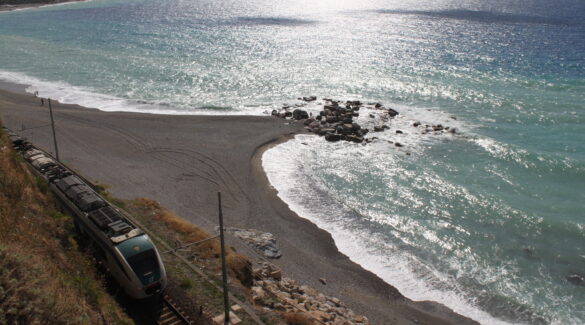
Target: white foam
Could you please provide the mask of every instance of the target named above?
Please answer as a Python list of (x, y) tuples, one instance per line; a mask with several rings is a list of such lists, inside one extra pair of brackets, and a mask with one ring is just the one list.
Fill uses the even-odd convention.
[[(314, 173), (307, 161), (311, 156), (310, 151), (327, 152), (327, 157), (320, 157), (329, 161), (335, 161), (348, 152), (340, 146), (350, 146), (352, 154), (359, 155), (361, 150), (370, 150), (370, 154), (380, 149), (370, 145), (366, 147), (344, 143), (327, 143), (321, 138), (311, 135), (297, 135), (294, 139), (267, 150), (262, 157), (263, 167), (271, 184), (278, 192), (278, 196), (298, 215), (309, 220), (332, 235), (338, 248), (352, 260), (381, 277), (385, 281), (394, 286), (403, 294), (412, 300), (432, 300), (443, 304), (460, 314), (486, 324), (510, 324), (492, 316), (476, 306), (464, 296), (464, 291), (458, 289), (457, 285), (445, 275), (426, 266), (424, 272), (420, 272), (422, 264), (417, 262), (415, 258), (394, 245), (377, 238), (374, 234), (353, 225), (347, 225), (348, 221), (335, 217), (343, 214), (343, 207), (337, 206), (333, 207), (331, 201), (318, 202), (321, 192), (328, 192), (328, 189), (313, 178), (307, 177), (307, 173)], [(404, 125), (411, 125), (412, 117), (404, 116)], [(420, 136), (412, 135), (408, 141), (422, 141)], [(385, 155), (383, 159), (392, 159), (392, 155)], [(377, 135), (388, 133), (391, 138), (390, 131), (376, 134)]]
[(29, 10), (43, 8), (61, 6), (75, 4), (89, 2), (93, 1), (94, 0), (75, 0), (73, 1), (63, 2), (51, 4), (47, 4), (36, 6), (35, 5), (28, 7), (17, 8), (15, 9), (4, 11), (0, 11), (0, 13), (6, 12), (12, 12), (25, 10)]
[(74, 86), (62, 81), (48, 81), (17, 72), (4, 71), (0, 70), (0, 80), (16, 84), (26, 85), (26, 92), (33, 94), (38, 91), (38, 97), (50, 98), (66, 104), (75, 104), (90, 108), (98, 109), (103, 111), (114, 112), (120, 111), (142, 113), (178, 115), (256, 115), (269, 114), (273, 107), (269, 106), (259, 106), (254, 109), (250, 109), (243, 106), (225, 110), (195, 108), (177, 108), (161, 103), (146, 103), (140, 99), (127, 99), (105, 94), (99, 93), (84, 87)]

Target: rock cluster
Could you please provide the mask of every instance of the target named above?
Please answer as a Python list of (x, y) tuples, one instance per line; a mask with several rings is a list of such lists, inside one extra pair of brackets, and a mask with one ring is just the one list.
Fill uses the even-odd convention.
[[(370, 132), (383, 132), (390, 129), (389, 122), (400, 113), (394, 109), (385, 107), (379, 103), (369, 103), (365, 104), (357, 100), (342, 101), (323, 98), (324, 104), (318, 103), (316, 105), (323, 105), (323, 109), (314, 115), (300, 108), (311, 102), (318, 100), (316, 96), (298, 98), (305, 102), (297, 104), (293, 107), (285, 104), (280, 110), (273, 110), (272, 115), (277, 117), (303, 121), (308, 131), (324, 137), (328, 141), (332, 142), (341, 141), (348, 141), (358, 143), (369, 143), (379, 138), (365, 136)], [(445, 133), (455, 134), (457, 129), (440, 124), (424, 125), (420, 122), (415, 122), (411, 125), (418, 129), (420, 134), (430, 134), (437, 135)], [(358, 124), (355, 120), (359, 117), (361, 108), (367, 109), (366, 115), (360, 120), (363, 125)], [(403, 130), (395, 130), (396, 134), (405, 134)], [(391, 142), (397, 147), (402, 147), (404, 144)]]
[(434, 125), (426, 125), (422, 126), (420, 122), (415, 122), (414, 124), (413, 122), (413, 127), (419, 127), (423, 128), (422, 134), (429, 134), (427, 133), (439, 134), (447, 132), (452, 134), (456, 134), (456, 129), (448, 126), (444, 126), (440, 124)]
[(328, 141), (334, 142), (344, 140), (359, 143), (364, 142), (364, 137), (370, 130), (363, 128), (358, 124), (353, 121), (354, 117), (358, 117), (360, 108), (363, 104), (358, 101), (347, 101), (344, 105), (340, 105), (338, 101), (326, 99), (326, 103), (315, 119), (308, 119), (305, 123), (308, 127), (309, 131), (324, 137)]
[(254, 274), (255, 280), (252, 289), (252, 298), (255, 304), (269, 310), (285, 313), (301, 313), (317, 321), (321, 324), (340, 325), (358, 325), (369, 324), (368, 319), (364, 316), (356, 314), (337, 298), (326, 296), (315, 289), (304, 285), (298, 285), (294, 280), (282, 276), (280, 269), (269, 263), (260, 263), (258, 268), (254, 269)]
[(229, 227), (224, 230), (231, 233), (245, 242), (250, 246), (261, 252), (265, 257), (276, 259), (281, 257), (282, 255), (276, 243), (276, 238), (270, 233), (254, 229), (247, 229), (231, 228)]

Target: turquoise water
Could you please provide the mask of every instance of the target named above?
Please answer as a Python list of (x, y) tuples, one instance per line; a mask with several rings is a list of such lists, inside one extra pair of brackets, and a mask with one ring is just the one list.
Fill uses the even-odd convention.
[[(585, 324), (585, 287), (571, 284), (565, 277), (585, 273), (585, 146), (585, 4), (581, 1), (377, 1), (204, 1), (98, 0), (0, 14), (0, 79), (30, 85), (27, 90), (60, 100), (102, 109), (187, 114), (261, 114), (306, 95), (381, 102), (402, 112), (391, 124), (391, 132), (375, 135), (382, 139), (367, 146), (326, 142), (311, 136), (300, 136), (265, 153), (264, 165), (273, 185), (295, 211), (332, 233), (340, 250), (414, 299), (434, 299), (483, 323)], [(459, 136), (422, 135), (410, 125), (415, 121), (457, 127)], [(386, 140), (406, 144), (400, 150), (388, 144)]]

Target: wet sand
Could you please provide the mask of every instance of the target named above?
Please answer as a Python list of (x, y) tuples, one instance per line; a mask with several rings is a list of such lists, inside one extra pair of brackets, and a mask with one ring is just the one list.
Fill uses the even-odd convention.
[[(159, 115), (119, 112), (104, 112), (75, 105), (65, 105), (53, 102), (53, 107), (61, 160), (90, 179), (109, 186), (109, 191), (115, 196), (126, 199), (145, 197), (153, 199), (187, 220), (212, 232), (217, 225), (217, 192), (221, 191), (226, 227), (253, 228), (273, 233), (282, 252), (282, 258), (270, 261), (280, 267), (286, 275), (332, 296), (338, 297), (357, 313), (366, 315), (373, 324), (477, 324), (439, 304), (431, 302), (413, 302), (405, 298), (394, 288), (350, 260), (338, 251), (330, 235), (294, 213), (277, 196), (262, 170), (261, 155), (270, 146), (286, 140), (305, 129), (303, 124), (270, 117), (230, 116), (193, 116)], [(54, 152), (47, 104), (40, 106), (40, 99), (22, 92), (22, 87), (0, 84), (0, 94), (0, 117), (4, 125), (50, 152)], [(263, 258), (236, 238), (229, 238), (229, 243), (242, 253), (256, 260)], [(320, 283), (318, 278), (326, 278), (326, 286)]]

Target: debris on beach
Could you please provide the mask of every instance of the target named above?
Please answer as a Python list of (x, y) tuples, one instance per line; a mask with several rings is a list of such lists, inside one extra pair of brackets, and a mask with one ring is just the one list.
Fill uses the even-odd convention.
[[(374, 141), (377, 137), (365, 137), (369, 132), (383, 132), (390, 129), (389, 125), (394, 118), (400, 114), (398, 111), (392, 108), (386, 108), (382, 103), (371, 103), (365, 104), (358, 100), (354, 100), (340, 101), (327, 98), (323, 98), (324, 104), (317, 103), (318, 106), (322, 105), (322, 109), (315, 116), (305, 110), (300, 108), (311, 102), (319, 100), (316, 96), (310, 96), (297, 98), (305, 103), (295, 105), (294, 107), (286, 104), (279, 110), (272, 110), (271, 115), (276, 117), (301, 121), (302, 120), (308, 131), (323, 137), (330, 142), (345, 141), (357, 143), (369, 143)], [(456, 134), (456, 129), (442, 124), (425, 125), (417, 121), (411, 125), (420, 131), (420, 134), (434, 134), (436, 135), (445, 133)], [(366, 122), (368, 127), (364, 127), (355, 121), (360, 115), (360, 109), (367, 109), (367, 116), (370, 120)], [(405, 134), (406, 132), (402, 130), (395, 130), (395, 134)], [(402, 143), (396, 143), (395, 147), (403, 147)]]
[(366, 316), (356, 314), (337, 298), (328, 296), (309, 286), (297, 284), (297, 282), (287, 277), (283, 276), (281, 270), (276, 266), (266, 262), (261, 262), (254, 270), (254, 285), (251, 289), (252, 297), (253, 302), (258, 306), (271, 311), (275, 311), (287, 315), (296, 314), (300, 317), (317, 320), (321, 324), (334, 325), (338, 324), (355, 325), (361, 325), (370, 324)]
[(230, 233), (244, 241), (248, 245), (261, 252), (264, 256), (269, 258), (276, 259), (280, 258), (282, 255), (276, 243), (276, 239), (273, 234), (254, 229), (242, 229), (229, 227), (224, 230)]

